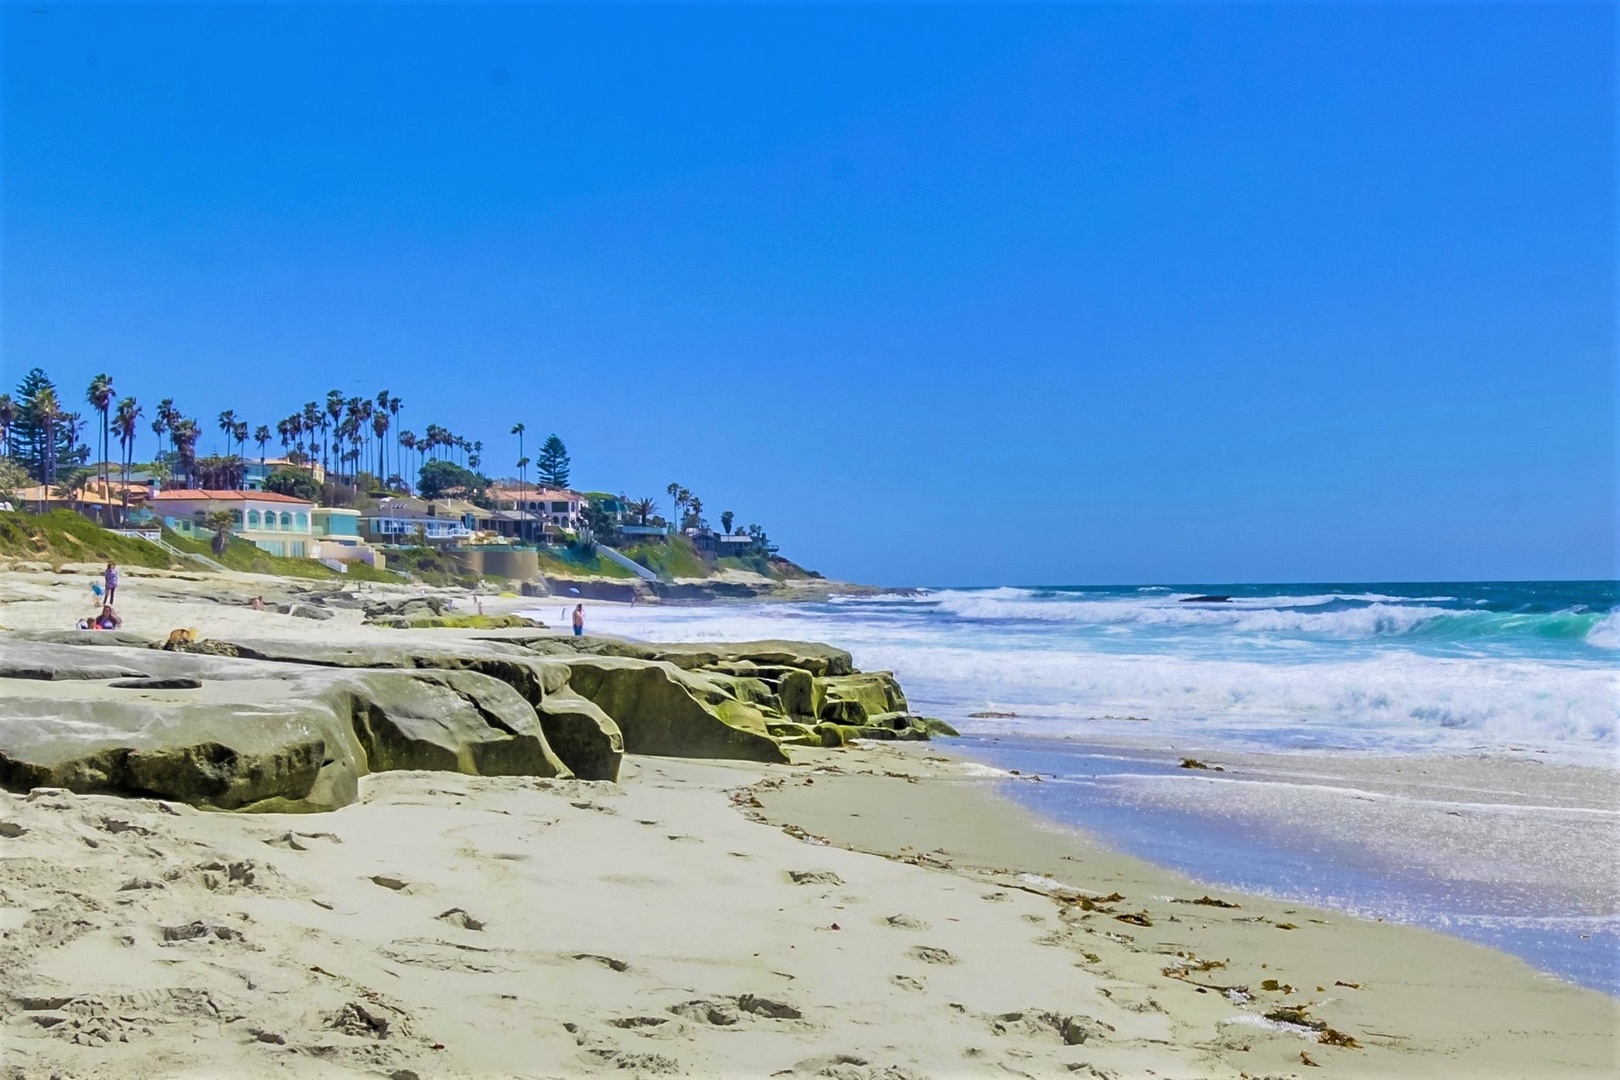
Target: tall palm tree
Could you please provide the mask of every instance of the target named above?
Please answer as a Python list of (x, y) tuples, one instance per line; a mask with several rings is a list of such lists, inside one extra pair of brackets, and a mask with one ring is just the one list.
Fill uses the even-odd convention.
[(0, 456), (9, 456), (11, 431), (17, 416), (17, 406), (10, 394), (0, 394)]
[(188, 488), (195, 486), (195, 447), (200, 434), (200, 427), (195, 419), (182, 417), (170, 424), (169, 429), (171, 437), (175, 445), (177, 464), (185, 470), (187, 478), (186, 483)]
[[(334, 450), (338, 441), (336, 429), (342, 418), (345, 405), (345, 398), (340, 390), (334, 389), (328, 392), (325, 404), (325, 420), (322, 425), (323, 441), (327, 431), (331, 430), (333, 437), (330, 442)], [(326, 452), (323, 448), (323, 458)]]
[(475, 471), (478, 469), (481, 463), (482, 447), (482, 441), (474, 441), (470, 446), (471, 451), (468, 456), (468, 463), (470, 468)]
[[(173, 399), (165, 398), (160, 401), (151, 424), (152, 431), (157, 438), (161, 440), (164, 435), (170, 432), (173, 420), (177, 418)], [(154, 460), (160, 456), (161, 450), (154, 450)], [(171, 436), (171, 448), (174, 443)]]
[(227, 441), (226, 448), (226, 457), (231, 456), (234, 443), (234, 434), (237, 422), (237, 418), (234, 410), (225, 410), (218, 414), (217, 423), (219, 428), (225, 436)]
[(86, 400), (101, 416), (101, 427), (100, 460), (97, 466), (98, 478), (101, 482), (103, 496), (107, 493), (110, 477), (107, 467), (107, 461), (110, 456), (110, 418), (109, 414), (115, 395), (111, 377), (106, 374), (98, 374), (91, 381), (87, 391)]
[(127, 520), (128, 510), (128, 490), (129, 474), (132, 466), (134, 442), (142, 410), (134, 397), (125, 397), (118, 403), (116, 414), (112, 422), (112, 430), (118, 437), (122, 450), (122, 491), (123, 513)]
[(243, 463), (245, 458), (245, 445), (250, 433), (249, 425), (244, 421), (239, 421), (234, 425), (232, 433), (237, 446), (235, 475), (237, 476), (237, 485), (239, 490), (245, 487), (245, 467)]
[[(398, 434), (398, 443), (401, 448), (408, 453), (412, 453), (417, 450), (419, 444), (416, 435), (408, 429)], [(415, 487), (409, 483), (409, 479), (402, 475), (401, 479), (407, 487)]]
[(271, 437), (271, 432), (269, 427), (265, 425), (259, 425), (254, 429), (253, 438), (260, 450), (260, 465), (264, 466), (266, 459), (266, 449)]
[[(386, 403), (386, 409), (389, 415), (391, 427), (398, 429), (398, 416), (402, 406), (402, 400), (396, 396), (391, 396)], [(396, 460), (396, 472), (404, 471), (402, 464)]]
[(371, 420), (371, 426), (376, 438), (377, 446), (379, 473), (379, 479), (386, 485), (386, 441), (385, 436), (389, 428), (390, 418), (386, 410), (382, 409), (375, 412)]
[(386, 445), (383, 440), (383, 436), (389, 426), (388, 417), (388, 408), (390, 397), (389, 391), (385, 389), (377, 394), (375, 400), (375, 415), (384, 417), (385, 421), (379, 428), (373, 418), (373, 428), (379, 444), (378, 449), (379, 477), (386, 479)]
[[(304, 434), (314, 435), (318, 433), (324, 437), (326, 426), (326, 414), (319, 403), (311, 401), (304, 404), (301, 414), (295, 411), (294, 418), (298, 421), (295, 435), (300, 437)], [(312, 442), (308, 452), (312, 462), (318, 458), (324, 463), (324, 449), (317, 453)]]
[(640, 526), (646, 526), (650, 517), (656, 512), (657, 505), (654, 499), (650, 497), (644, 497), (629, 504), (630, 510), (637, 515)]

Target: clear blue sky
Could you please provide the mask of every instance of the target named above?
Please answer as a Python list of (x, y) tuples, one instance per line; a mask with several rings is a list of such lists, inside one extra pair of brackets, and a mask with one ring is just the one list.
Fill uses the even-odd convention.
[(333, 387), (403, 396), (405, 427), (437, 422), (485, 442), (492, 472), (512, 471), (515, 420), (568, 441), (578, 485), (660, 496), (671, 479), (768, 530), (791, 555), (830, 574), (899, 585), (1615, 576), (1616, 570), (1615, 9), (1605, 4), (491, 7), (61, 5), (37, 0), (3, 7), (3, 380), (41, 364), (76, 396), (100, 369), (149, 405), (165, 395), (205, 421), (227, 406), (267, 424)]

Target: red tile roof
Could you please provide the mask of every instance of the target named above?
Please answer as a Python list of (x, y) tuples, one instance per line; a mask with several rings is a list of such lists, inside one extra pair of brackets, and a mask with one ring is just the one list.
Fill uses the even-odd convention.
[(248, 501), (297, 504), (307, 506), (313, 506), (309, 501), (274, 492), (200, 489), (174, 489), (160, 491), (148, 496), (149, 500), (200, 501)]

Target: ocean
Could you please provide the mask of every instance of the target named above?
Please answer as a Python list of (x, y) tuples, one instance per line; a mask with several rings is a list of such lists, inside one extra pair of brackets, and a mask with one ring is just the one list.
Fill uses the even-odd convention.
[[(997, 768), (1043, 775), (1044, 785), (1004, 781), (1006, 793), (1054, 820), (1086, 830), (1107, 845), (1180, 869), (1208, 882), (1434, 927), (1512, 951), (1553, 974), (1620, 995), (1620, 810), (1606, 781), (1554, 799), (1506, 790), (1494, 779), (1431, 778), (1436, 788), (1392, 788), (1320, 767), (1322, 762), (1354, 763), (1375, 780), (1394, 767), (1446, 760), (1574, 764), (1580, 777), (1620, 778), (1620, 583), (1607, 582), (1359, 583), (932, 589), (795, 604), (588, 606), (590, 630), (646, 639), (727, 640), (780, 637), (826, 641), (850, 650), (859, 668), (894, 670), (916, 712), (946, 719), (964, 733), (953, 748)], [(1225, 754), (1246, 764), (1228, 775), (1177, 769), (1182, 753), (1217, 761)]]

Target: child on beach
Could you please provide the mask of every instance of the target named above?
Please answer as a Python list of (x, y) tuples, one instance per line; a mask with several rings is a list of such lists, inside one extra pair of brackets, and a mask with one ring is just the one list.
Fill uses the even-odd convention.
[(90, 589), (92, 596), (92, 606), (99, 609), (103, 603), (104, 588), (101, 582), (93, 580), (90, 584)]

